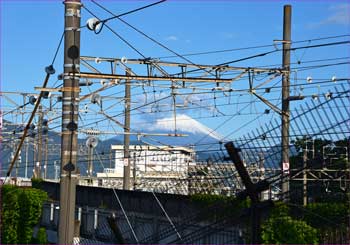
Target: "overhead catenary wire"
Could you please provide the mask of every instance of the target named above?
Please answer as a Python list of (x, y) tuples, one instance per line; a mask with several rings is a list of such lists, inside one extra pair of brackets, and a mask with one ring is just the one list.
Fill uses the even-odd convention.
[[(313, 84), (317, 84), (331, 82), (330, 79), (329, 81), (325, 81), (315, 82)], [(349, 79), (347, 79), (339, 79), (339, 81), (345, 81)], [(311, 86), (312, 84), (306, 84), (308, 83), (304, 84), (304, 85), (308, 85)], [(298, 85), (303, 85), (301, 84), (295, 84)], [(222, 96), (223, 99), (225, 96)], [(196, 100), (193, 100), (194, 103)], [(198, 100), (196, 101), (200, 101), (202, 100)], [(276, 85), (275, 87), (277, 88)]]
[[(350, 91), (342, 91), (336, 96), (332, 99), (342, 97), (342, 95), (346, 94)], [(306, 112), (304, 112), (293, 118), (290, 120), (293, 121), (300, 117), (300, 116), (305, 115)], [(232, 131), (232, 132), (226, 135), (222, 140), (223, 141), (232, 135), (235, 131)], [(332, 100), (325, 100), (327, 101), (321, 103), (316, 107), (318, 107), (322, 106)], [(208, 134), (204, 136), (198, 141), (195, 143), (197, 144), (204, 139), (210, 135)], [(222, 127), (224, 122), (225, 123), (229, 120), (226, 120), (222, 123), (215, 129), (212, 131), (216, 131), (218, 127)], [(274, 128), (269, 130), (276, 130), (277, 126), (278, 127), (280, 126), (278, 125)], [(255, 138), (253, 139), (251, 139), (250, 142), (254, 140)], [(246, 108), (248, 106), (247, 104)], [(314, 107), (313, 109), (315, 109)], [(210, 149), (210, 146), (209, 147)]]
[[(162, 0), (151, 4), (140, 7), (133, 10), (128, 11), (124, 13), (102, 20), (100, 20), (94, 25), (98, 25), (100, 23), (104, 24), (109, 21), (126, 15), (137, 12), (138, 11), (143, 10), (150, 7), (157, 5), (166, 1), (167, 0)], [(86, 25), (82, 26), (79, 28), (86, 28)]]
[(308, 47), (309, 47), (309, 46), (308, 45)]
[[(105, 23), (104, 24), (108, 29), (128, 46), (142, 57), (145, 58), (147, 57), (143, 55), (140, 51), (124, 38), (115, 31)], [(82, 7), (93, 16), (97, 18), (97, 16), (85, 6)]]
[[(124, 215), (131, 230), (134, 238), (137, 243), (138, 245), (139, 243), (139, 241), (133, 228), (128, 217), (122, 204), (119, 198), (119, 197), (116, 192), (115, 188), (111, 188), (113, 189), (113, 192), (118, 202), (118, 203), (120, 206)], [(100, 163), (103, 168), (104, 168), (104, 165), (100, 158), (99, 154), (98, 153), (95, 148), (94, 149), (96, 153)], [(108, 178), (108, 173), (105, 173), (107, 178)]]
[(178, 57), (197, 67), (201, 68), (203, 68), (198, 65), (193, 63), (193, 62), (176, 52), (158, 41), (152, 37), (148, 35), (144, 32), (127, 22), (106, 8), (100, 4), (93, 0), (92, 1), (92, 2), (104, 10), (112, 15), (120, 21), (134, 30), (145, 37), (161, 47), (174, 54)]
[[(334, 125), (331, 125), (321, 131), (316, 134), (318, 134), (322, 133), (324, 135), (330, 135), (335, 133), (327, 133), (328, 129), (334, 127)], [(244, 145), (249, 141), (256, 139), (257, 138), (247, 138), (249, 139), (244, 139), (244, 141), (239, 141), (241, 146), (240, 148), (243, 149), (245, 149)], [(203, 152), (207, 152), (211, 151), (215, 152), (218, 150), (216, 149), (212, 150), (204, 149), (206, 150), (201, 150), (197, 151), (198, 153)], [(295, 135), (293, 136), (298, 136), (302, 137), (306, 135), (304, 134), (300, 134), (302, 135)], [(340, 133), (344, 134), (345, 133), (350, 133), (348, 132), (343, 131)], [(200, 144), (203, 145), (209, 145), (207, 144)], [(252, 146), (248, 146), (249, 147), (248, 149), (252, 148), (250, 147)], [(211, 145), (215, 144), (213, 143), (209, 144)], [(167, 154), (169, 153), (165, 153), (163, 154)], [(117, 158), (115, 159), (119, 159), (121, 158)], [(220, 143), (219, 141), (218, 145)], [(344, 123), (343, 121), (342, 123)], [(276, 137), (278, 137), (277, 135)], [(50, 160), (52, 160), (51, 158)], [(79, 162), (81, 162), (80, 160)]]
[(63, 39), (65, 35), (65, 31), (63, 31), (63, 32), (60, 39), (59, 43), (57, 47), (52, 61), (51, 64), (52, 65), (54, 64), (58, 54), (60, 48), (62, 44)]
[[(141, 106), (141, 107), (134, 108), (131, 110), (136, 110), (148, 105), (158, 102), (160, 101), (153, 101), (149, 103)], [(99, 120), (95, 122), (95, 123), (98, 122), (105, 121), (103, 119), (101, 120)], [(116, 116), (121, 115), (124, 113), (119, 113), (121, 114), (115, 115)], [(90, 125), (95, 124), (93, 123), (88, 124)], [(165, 99), (167, 98), (162, 98)], [(168, 97), (169, 99), (169, 96)]]
[[(256, 49), (270, 47), (275, 47), (275, 45), (273, 44), (268, 44), (264, 45), (261, 45), (246, 47), (235, 48), (229, 49), (215, 50), (211, 51), (207, 51), (192, 53), (181, 54), (181, 56), (185, 56), (183, 57), (190, 56), (204, 55), (211, 54), (215, 54), (229, 52), (247, 50)], [(324, 40), (331, 39), (339, 38), (348, 37), (350, 36), (350, 34), (346, 34), (344, 35), (330, 36), (328, 37), (316, 38), (305, 40), (293, 41), (291, 42), (292, 44), (299, 43), (307, 42)], [(160, 59), (175, 58), (178, 56), (161, 56), (159, 57), (154, 58), (156, 59)], [(279, 45), (281, 44), (276, 44)]]
[[(6, 175), (6, 178), (10, 176), (12, 170), (15, 163), (17, 159), (22, 146), (27, 135), (27, 133), (36, 113), (36, 112), (39, 107), (43, 94), (43, 92), (41, 91), (38, 98), (37, 99), (36, 103), (25, 128), (19, 144), (17, 148), (13, 158)], [(54, 70), (51, 64), (46, 70), (46, 76), (43, 83), (43, 88), (45, 88), (49, 80), (50, 76), (50, 75), (54, 73)]]
[[(256, 140), (256, 138), (249, 138), (244, 141), (237, 139), (234, 140), (241, 143), (239, 148), (243, 150), (261, 149), (265, 150), (270, 148), (269, 146), (263, 147), (256, 146), (254, 147), (245, 145), (245, 142), (248, 141), (252, 140)], [(164, 150), (164, 153), (158, 154), (156, 155), (159, 156), (168, 156), (170, 151), (173, 155), (182, 154), (182, 153), (173, 152), (177, 150), (175, 149), (170, 149), (168, 150)], [(215, 149), (201, 149), (195, 152), (200, 153), (217, 153), (219, 150), (219, 148)], [(338, 133), (347, 134), (345, 133), (350, 133), (350, 131), (345, 131), (329, 133), (324, 132), (328, 130), (328, 128), (327, 128), (322, 131), (323, 132), (317, 132), (323, 135), (332, 135)], [(224, 142), (213, 142), (211, 143), (207, 143), (195, 145), (193, 146), (221, 145)], [(125, 158), (123, 157), (115, 157), (111, 158), (107, 155), (104, 159), (100, 157), (101, 160), (122, 160)], [(82, 155), (80, 156), (87, 159), (81, 159), (76, 163), (87, 163), (88, 161), (88, 155)], [(27, 167), (32, 167), (36, 166), (36, 162), (32, 161), (28, 161), (28, 163), (32, 163)], [(303, 137), (306, 135), (304, 134), (294, 135), (294, 134), (290, 136), (297, 137)], [(55, 158), (53, 159), (49, 159), (49, 161), (56, 161), (61, 159), (59, 158)], [(142, 156), (150, 157), (155, 156), (152, 154), (148, 154), (150, 155), (144, 155)], [(47, 165), (52, 167), (55, 163), (51, 163)], [(18, 169), (24, 168), (24, 166), (19, 166)], [(147, 143), (142, 146), (150, 145), (152, 145)], [(277, 153), (275, 152), (272, 154), (276, 154), (280, 152), (278, 150)], [(333, 127), (335, 125), (329, 125), (329, 127)], [(4, 162), (4, 164), (7, 164), (11, 162), (9, 162)], [(317, 136), (318, 135), (313, 135), (313, 137)], [(347, 120), (348, 123), (350, 120)], [(281, 137), (277, 137), (275, 138), (279, 138)], [(97, 154), (101, 154), (103, 153), (99, 153)], [(198, 162), (200, 162), (200, 163), (204, 160)], [(180, 146), (183, 147), (185, 146)]]
[[(277, 52), (281, 52), (281, 50), (274, 50), (266, 52), (253, 55), (242, 58), (229, 61), (218, 64), (215, 66), (223, 66), (251, 59), (264, 56)], [(319, 44), (315, 45), (303, 46), (292, 48), (289, 49), (289, 51), (300, 50), (298, 49), (314, 48), (318, 48), (322, 47), (339, 45), (350, 44), (350, 41), (343, 41), (339, 42), (336, 42)], [(192, 70), (186, 71), (186, 73), (191, 73), (197, 71), (204, 70), (202, 69), (194, 69)], [(183, 74), (181, 73), (176, 73), (171, 75), (173, 75), (174, 76)]]

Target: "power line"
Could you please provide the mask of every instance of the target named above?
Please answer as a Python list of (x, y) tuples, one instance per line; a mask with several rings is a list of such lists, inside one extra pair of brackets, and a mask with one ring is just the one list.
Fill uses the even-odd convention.
[(53, 59), (51, 63), (51, 65), (53, 65), (55, 61), (60, 48), (64, 37), (65, 35), (65, 31), (63, 31), (63, 32), (60, 39), (58, 46), (56, 49)]
[(158, 41), (146, 34), (142, 31), (137, 28), (124, 20), (119, 17), (121, 16), (117, 16), (112, 12), (110, 11), (106, 8), (100, 4), (93, 0), (92, 1), (92, 2), (104, 10), (112, 15), (120, 21), (134, 30), (148, 39), (155, 43), (161, 47), (174, 54), (178, 57), (197, 67), (201, 68), (199, 65), (195, 64), (191, 61), (178, 53), (174, 51), (168, 47)]
[[(343, 95), (349, 92), (350, 91), (342, 91), (335, 97), (333, 97), (333, 99), (338, 98), (344, 97), (341, 95)], [(311, 110), (314, 110), (319, 107), (323, 106), (325, 104), (332, 100), (326, 100), (325, 102), (321, 103), (316, 107)], [(291, 121), (295, 120), (303, 115), (305, 115), (306, 112), (302, 112), (304, 113), (298, 114), (298, 116), (292, 118)], [(222, 139), (222, 141), (227, 138), (231, 136), (236, 131), (233, 131), (230, 133)], [(208, 137), (211, 132), (204, 136), (198, 141), (195, 143), (197, 144), (205, 138)], [(216, 128), (215, 128), (212, 132), (218, 130), (216, 129), (224, 125), (228, 120), (227, 120), (222, 123)], [(275, 128), (271, 129), (270, 130), (270, 131), (275, 130), (280, 126), (278, 124)], [(255, 138), (251, 140), (258, 139), (256, 138)]]
[[(137, 53), (144, 58), (146, 58), (143, 54), (130, 43), (125, 39), (121, 36), (115, 31), (105, 23), (103, 24), (115, 35), (132, 49)], [(85, 6), (83, 6), (84, 9), (88, 11), (91, 15), (97, 18), (99, 18)]]
[[(289, 64), (298, 65), (308, 63), (322, 62), (327, 61), (341, 60), (346, 59), (350, 59), (350, 57), (348, 56), (346, 57), (340, 57), (324, 59), (312, 60), (302, 61), (296, 62), (292, 62)], [(280, 64), (271, 64), (269, 65), (257, 66), (256, 68), (273, 67), (278, 66), (279, 68)], [(224, 73), (227, 75), (232, 75), (237, 74), (237, 72), (235, 72), (230, 73)], [(297, 68), (292, 68), (295, 69)]]
[(298, 69), (296, 70), (301, 71), (315, 69), (326, 67), (335, 66), (342, 65), (346, 65), (350, 64), (350, 62), (341, 62), (337, 63), (334, 63), (321, 65), (309, 66), (304, 67), (292, 68), (290, 69)]
[[(200, 55), (213, 54), (229, 52), (255, 49), (269, 47), (275, 47), (275, 45), (273, 44), (268, 44), (266, 45), (262, 45), (246, 47), (236, 48), (219, 50), (207, 51), (202, 52), (190, 53), (183, 54), (180, 56), (195, 56)], [(330, 39), (346, 37), (349, 37), (350, 35), (348, 34), (344, 35), (333, 36), (320, 38), (311, 39), (307, 40), (293, 41), (290, 43), (299, 43), (315, 41)], [(162, 57), (157, 57), (154, 59), (162, 59), (171, 58), (175, 58), (178, 56), (160, 56)], [(280, 45), (282, 44), (277, 44)]]
[[(95, 25), (97, 25), (101, 23), (104, 26), (107, 21), (122, 17), (123, 16), (139, 11), (153, 6), (157, 5), (166, 1), (167, 0), (162, 0), (139, 8), (117, 15), (114, 16), (103, 20), (99, 20)], [(83, 25), (85, 26), (81, 26), (80, 28), (84, 28), (87, 26)], [(96, 15), (95, 17), (97, 18)], [(101, 28), (102, 30), (102, 27)]]
[[(212, 100), (212, 98), (206, 98), (208, 99), (194, 100), (200, 102), (207, 100)], [(327, 83), (329, 81), (325, 81), (323, 82), (317, 82), (312, 84), (315, 84)], [(202, 108), (204, 108), (209, 106), (211, 105), (204, 106), (206, 105), (202, 106)], [(224, 98), (227, 96), (223, 96), (221, 97), (216, 97), (219, 98)], [(276, 87), (271, 87), (274, 88), (278, 88), (278, 86), (274, 86)], [(161, 112), (168, 112), (166, 111), (162, 110), (164, 111), (158, 111)], [(307, 85), (313, 85), (311, 84), (304, 84)], [(298, 86), (299, 86), (303, 84), (298, 84)], [(201, 94), (205, 94), (203, 93), (198, 93)], [(222, 105), (218, 105), (216, 106), (220, 106)], [(190, 108), (188, 109), (192, 109), (194, 108)], [(138, 113), (140, 114), (144, 113), (142, 112), (143, 113)], [(187, 94), (182, 94), (185, 95)], [(342, 80), (341, 78), (340, 80)], [(155, 101), (154, 103), (156, 103)], [(249, 103), (248, 101), (247, 103)]]
[[(162, 98), (159, 100), (149, 102), (149, 103), (143, 105), (132, 109), (133, 110), (137, 110), (143, 107), (159, 102), (160, 100), (164, 100), (165, 99), (170, 98), (170, 96), (169, 96)], [(86, 126), (94, 124), (100, 122), (107, 120), (108, 119), (103, 119), (95, 121), (91, 123), (90, 123), (87, 125)], [(117, 116), (123, 115), (123, 112), (120, 113), (116, 115), (115, 114), (115, 118)], [(252, 102), (247, 105), (248, 107)], [(56, 127), (52, 128), (52, 129), (56, 129), (54, 128)], [(58, 125), (56, 128), (59, 127)], [(321, 83), (323, 82), (318, 82)], [(273, 85), (272, 88), (274, 87)], [(210, 100), (212, 99), (207, 99)], [(247, 107), (243, 108), (244, 109)], [(306, 85), (308, 85), (307, 83)], [(185, 93), (184, 95), (186, 95)]]
[[(274, 51), (270, 51), (254, 55), (238, 59), (222, 63), (221, 63), (215, 66), (223, 66), (238, 62), (247, 60), (259, 57), (262, 57), (276, 52), (280, 52), (282, 50), (272, 50)], [(297, 47), (288, 49), (288, 51), (293, 51), (301, 49), (317, 48), (322, 47), (339, 45), (348, 44), (350, 43), (350, 41), (342, 41), (340, 42), (325, 43), (321, 44), (313, 45)], [(186, 74), (189, 73), (191, 73), (197, 71), (204, 70), (202, 69), (192, 69), (194, 70), (187, 71)], [(174, 73), (176, 74), (172, 74), (172, 76), (175, 76), (183, 74), (184, 73)]]

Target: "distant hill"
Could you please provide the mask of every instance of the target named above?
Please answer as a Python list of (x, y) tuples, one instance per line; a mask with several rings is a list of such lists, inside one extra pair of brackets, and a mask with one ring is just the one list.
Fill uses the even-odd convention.
[[(205, 161), (210, 158), (216, 160), (227, 154), (223, 145), (220, 146), (219, 142), (223, 139), (218, 133), (186, 115), (178, 115), (177, 120), (177, 127), (176, 134), (184, 134), (184, 137), (152, 136), (137, 137), (136, 135), (130, 135), (130, 145), (141, 144), (179, 146), (190, 147), (196, 151), (197, 159), (201, 161)], [(124, 135), (119, 135), (99, 142), (94, 153), (94, 172), (102, 172), (103, 166), (109, 168), (114, 166), (114, 156), (111, 152), (111, 145), (123, 145)], [(13, 144), (13, 139), (20, 139), (23, 132), (23, 127), (19, 127), (7, 121), (3, 121), (3, 132), (11, 133), (4, 135), (5, 138), (0, 146), (1, 154), (1, 175), (4, 176), (9, 166)], [(49, 130), (48, 133), (49, 137), (50, 153), (48, 156), (48, 167), (47, 176), (53, 178), (55, 175), (54, 164), (60, 165), (61, 148), (60, 147), (61, 137), (59, 133)], [(174, 134), (174, 120), (171, 118), (163, 118), (156, 120), (156, 123), (151, 124), (139, 129), (141, 133)], [(32, 177), (34, 163), (33, 160), (33, 144), (31, 143), (28, 148), (24, 145), (21, 154), (21, 162), (18, 168), (18, 176), (24, 176), (26, 156), (28, 160), (28, 176)], [(275, 146), (263, 152), (265, 163), (265, 167), (271, 167), (275, 168), (279, 166), (281, 159), (281, 146)], [(79, 148), (78, 161), (78, 165), (81, 175), (86, 175), (87, 163), (87, 148), (85, 144), (87, 137), (78, 139)], [(253, 161), (257, 161), (260, 153), (253, 149), (242, 152), (242, 156), (249, 158)], [(297, 154), (293, 146), (291, 149), (291, 155)], [(28, 139), (33, 143), (33, 137), (29, 136)], [(13, 177), (16, 172), (16, 167), (12, 172)], [(36, 128), (29, 134), (36, 132)], [(26, 149), (28, 149), (28, 154), (26, 154)], [(45, 160), (44, 154), (42, 159)]]

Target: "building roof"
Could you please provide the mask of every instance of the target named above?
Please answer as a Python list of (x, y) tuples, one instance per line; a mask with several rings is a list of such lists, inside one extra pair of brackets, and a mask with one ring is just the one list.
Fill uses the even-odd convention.
[[(141, 145), (130, 145), (129, 148), (131, 150), (142, 150), (161, 151), (182, 151), (185, 153), (194, 153), (194, 150), (190, 148), (186, 147), (177, 147), (163, 146), (159, 146)], [(124, 145), (112, 145), (111, 148), (113, 150), (124, 150)]]

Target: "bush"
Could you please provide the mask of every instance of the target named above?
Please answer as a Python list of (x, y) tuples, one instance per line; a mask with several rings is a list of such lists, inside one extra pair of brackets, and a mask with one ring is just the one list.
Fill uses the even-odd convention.
[(33, 233), (33, 227), (38, 223), (41, 216), (43, 202), (47, 199), (47, 194), (44, 192), (37, 189), (26, 189), (21, 192), (19, 196), (20, 208), (20, 216), (21, 218), (19, 222), (18, 233), (19, 239), (19, 243), (26, 244), (30, 243)]
[(3, 185), (1, 189), (2, 193), (2, 198), (1, 221), (2, 219), (1, 226), (1, 233), (2, 243), (7, 244), (13, 244), (18, 243), (18, 238), (17, 233), (19, 220), (20, 216), (19, 211), (18, 192), (19, 192), (18, 188), (8, 185)]
[(41, 216), (43, 203), (47, 198), (47, 193), (37, 189), (28, 188), (24, 189), (15, 186), (3, 185), (2, 188), (2, 222), (1, 226), (2, 242), (4, 244), (26, 244), (31, 243), (32, 239), (34, 226), (37, 225)]
[(292, 219), (292, 217), (288, 216), (283, 216), (279, 217), (272, 217), (263, 225), (262, 230), (262, 239), (264, 244), (318, 244), (317, 230), (306, 223), (307, 222)]
[[(311, 203), (306, 206), (307, 212), (304, 213), (304, 220), (308, 223), (314, 227), (319, 228), (332, 227), (335, 221), (338, 225), (346, 224), (347, 220), (346, 217), (349, 215), (350, 211), (346, 203)], [(320, 215), (322, 218), (320, 223)]]
[(261, 236), (264, 244), (317, 244), (318, 242), (317, 230), (309, 225), (304, 221), (298, 220), (293, 219), (289, 214), (289, 209), (284, 203), (276, 202), (275, 207), (271, 213), (270, 218), (263, 224)]

